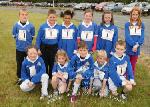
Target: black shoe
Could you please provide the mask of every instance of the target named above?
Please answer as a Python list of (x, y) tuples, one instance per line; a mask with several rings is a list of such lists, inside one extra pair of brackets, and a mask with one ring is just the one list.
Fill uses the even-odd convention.
[(16, 82), (16, 85), (21, 85), (22, 81), (19, 77)]

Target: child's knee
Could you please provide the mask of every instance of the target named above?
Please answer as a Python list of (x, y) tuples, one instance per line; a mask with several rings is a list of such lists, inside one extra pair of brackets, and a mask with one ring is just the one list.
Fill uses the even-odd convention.
[(33, 87), (29, 87), (28, 84), (27, 84), (23, 82), (20, 86), (20, 89), (25, 92), (31, 91), (34, 87), (33, 85)]
[(126, 85), (125, 87), (126, 91), (132, 91), (132, 85)]
[(46, 74), (42, 74), (41, 78), (41, 82), (47, 81), (49, 78), (48, 74), (44, 73)]
[(54, 77), (53, 75), (51, 83), (54, 83), (58, 81), (58, 79), (55, 75)]

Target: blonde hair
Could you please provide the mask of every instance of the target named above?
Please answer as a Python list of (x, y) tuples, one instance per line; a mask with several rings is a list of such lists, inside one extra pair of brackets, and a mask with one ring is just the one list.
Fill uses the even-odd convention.
[(102, 57), (107, 58), (107, 54), (105, 50), (97, 50), (97, 57)]
[(26, 12), (28, 15), (28, 10), (25, 8), (23, 8), (19, 10), (19, 16), (21, 12)]
[(130, 15), (130, 26), (134, 26), (133, 25), (132, 15), (133, 11), (138, 11), (139, 16), (138, 17), (137, 22), (140, 29), (141, 27), (142, 22), (141, 19), (141, 11), (139, 7), (137, 6), (136, 6), (131, 10)]
[(69, 59), (66, 52), (62, 49), (61, 49), (57, 51), (55, 58), (56, 62), (58, 62), (58, 56), (64, 56), (66, 58), (66, 62), (70, 61), (69, 60)]
[(91, 13), (93, 17), (93, 13), (92, 9), (87, 9), (84, 11), (84, 15), (87, 13)]

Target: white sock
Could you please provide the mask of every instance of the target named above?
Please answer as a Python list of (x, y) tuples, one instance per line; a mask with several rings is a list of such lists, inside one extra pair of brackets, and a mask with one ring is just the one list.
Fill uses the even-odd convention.
[(79, 88), (80, 84), (74, 83), (74, 85), (72, 95), (76, 95)]

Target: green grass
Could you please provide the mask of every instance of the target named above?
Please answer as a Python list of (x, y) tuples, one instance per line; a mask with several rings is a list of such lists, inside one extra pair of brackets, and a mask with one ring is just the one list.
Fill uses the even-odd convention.
[[(33, 91), (29, 93), (25, 93), (20, 90), (18, 86), (14, 84), (16, 79), (16, 72), (15, 51), (15, 42), (13, 38), (11, 36), (11, 30), (13, 25), (17, 20), (18, 22), (18, 11), (8, 10), (2, 11), (4, 10), (0, 10), (0, 106), (3, 107), (43, 107), (47, 106), (52, 107), (63, 107), (72, 106), (79, 107), (83, 106), (90, 107), (137, 107), (149, 107), (150, 105), (150, 73), (148, 68), (140, 63), (138, 63), (136, 75), (136, 79), (137, 85), (134, 89), (129, 95), (128, 102), (125, 102), (125, 104), (120, 103), (107, 98), (103, 99), (102, 99), (95, 97), (86, 97), (84, 96), (80, 98), (76, 105), (71, 105), (69, 101), (69, 98), (65, 97), (64, 99), (54, 103), (47, 105), (47, 101), (39, 101), (40, 93), (40, 86), (36, 87)], [(29, 13), (30, 21), (35, 25), (36, 29), (36, 35), (39, 28), (39, 25), (46, 21), (46, 15), (42, 14)], [(59, 19), (59, 23), (63, 20)], [(78, 24), (78, 22), (75, 23)]]

